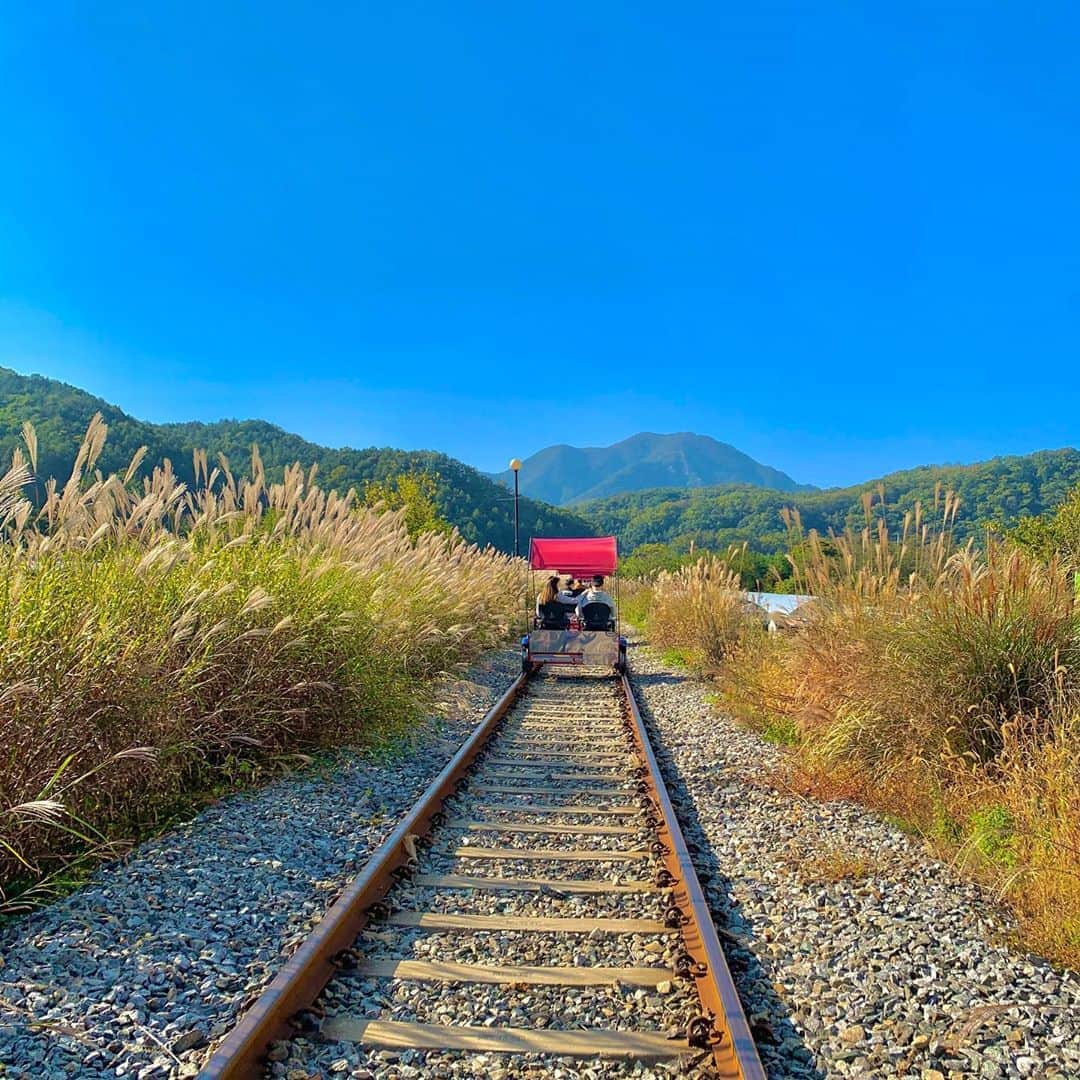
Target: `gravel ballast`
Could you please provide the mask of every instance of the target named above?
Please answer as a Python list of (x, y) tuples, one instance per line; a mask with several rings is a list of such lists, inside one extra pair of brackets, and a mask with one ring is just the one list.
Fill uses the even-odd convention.
[[(1009, 947), (1007, 916), (912, 839), (860, 807), (788, 796), (769, 784), (784, 752), (716, 714), (703, 684), (635, 647), (632, 662), (636, 690), (721, 936), (770, 1078), (911, 1077), (928, 1080), (1080, 1077), (1080, 977)], [(0, 931), (0, 1077), (192, 1076), (253, 994), (266, 984), (342, 884), (351, 878), (516, 673), (517, 657), (508, 651), (469, 673), (446, 720), (404, 755), (384, 764), (351, 754), (327, 776), (303, 773), (207, 809), (190, 824), (142, 846), (123, 862), (103, 867), (81, 891)], [(681, 989), (515, 987), (352, 978), (333, 982), (325, 998), (330, 1011), (478, 1024), (663, 1028), (692, 1006)], [(370, 1050), (352, 1044), (297, 1041), (276, 1050), (271, 1076), (570, 1078), (679, 1075), (678, 1064), (598, 1062), (551, 1056), (462, 1055)], [(672, 942), (652, 935), (571, 939), (536, 933), (453, 935), (398, 928), (371, 935), (365, 954), (577, 966), (669, 964)], [(405, 897), (419, 909), (531, 915), (654, 915), (655, 896), (601, 896), (555, 898), (529, 893), (455, 895), (419, 887)], [(424, 869), (439, 872), (641, 880), (647, 865), (458, 859), (429, 848)], [(499, 846), (525, 848), (551, 840), (498, 832)], [(490, 844), (496, 836), (461, 831), (455, 840)], [(603, 807), (623, 800), (584, 795), (577, 802)], [(516, 795), (487, 794), (483, 802), (516, 804)], [(473, 797), (466, 791), (450, 809), (466, 813)], [(608, 849), (606, 836), (580, 838), (591, 848)]]
[(208, 1044), (228, 1031), (242, 1006), (269, 981), (344, 884), (352, 878), (519, 671), (518, 652), (507, 650), (494, 654), (439, 692), (439, 721), (421, 729), (413, 745), (392, 758), (347, 754), (325, 775), (313, 770), (291, 775), (256, 792), (230, 797), (200, 813), (191, 823), (144, 844), (120, 862), (101, 867), (84, 887), (57, 903), (0, 928), (0, 1077), (32, 1080), (126, 1076), (142, 1079), (195, 1075), (206, 1056)]
[[(769, 785), (768, 775), (782, 763), (783, 751), (716, 714), (707, 697), (709, 686), (665, 666), (641, 648), (633, 650), (634, 683), (645, 717), (655, 725), (660, 759), (689, 843), (699, 846), (698, 868), (763, 1059), (771, 1077), (914, 1077), (926, 1080), (1080, 1077), (1080, 976), (1004, 945), (1011, 928), (1006, 915), (914, 840), (863, 808), (846, 803), (821, 803), (780, 793)], [(859, 868), (849, 879), (829, 880), (847, 866)]]

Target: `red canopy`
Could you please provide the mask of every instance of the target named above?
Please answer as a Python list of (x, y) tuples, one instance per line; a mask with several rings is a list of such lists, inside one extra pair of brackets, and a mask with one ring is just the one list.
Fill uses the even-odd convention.
[(583, 538), (532, 538), (530, 546), (530, 565), (533, 570), (551, 570), (579, 576), (606, 575), (614, 573), (617, 565), (617, 542), (614, 536)]

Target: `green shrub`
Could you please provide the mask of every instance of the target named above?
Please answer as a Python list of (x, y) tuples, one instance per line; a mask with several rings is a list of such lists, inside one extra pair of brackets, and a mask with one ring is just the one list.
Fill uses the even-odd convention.
[(1017, 861), (1015, 841), (1015, 818), (1010, 810), (1003, 806), (992, 805), (980, 809), (972, 813), (969, 818), (969, 838), (975, 849), (992, 862), (1008, 867), (1014, 867)]
[(266, 484), (257, 453), (247, 480), (208, 466), (205, 455), (196, 455), (197, 487), (187, 490), (165, 466), (137, 487), (128, 476), (94, 477), (93, 469), (106, 435), (99, 418), (89, 429), (76, 474), (62, 490), (51, 485), (39, 510), (20, 494), (28, 472), (21, 459), (0, 482), (0, 731), (0, 908), (91, 852), (112, 853), (114, 841), (155, 827), (187, 793), (250, 779), (257, 764), (305, 749), (363, 743), (407, 730), (425, 703), (433, 678), (505, 639), (520, 607), (521, 566), (503, 555), (469, 546), (453, 533), (407, 531), (406, 510), (381, 513), (359, 506), (355, 497), (322, 492), (299, 468), (287, 470), (282, 484)]

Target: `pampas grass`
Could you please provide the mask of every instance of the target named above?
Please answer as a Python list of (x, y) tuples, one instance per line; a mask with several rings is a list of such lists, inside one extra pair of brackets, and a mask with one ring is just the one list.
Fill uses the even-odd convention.
[(737, 583), (726, 579), (723, 560), (708, 560), (651, 584), (649, 632), (656, 645), (689, 650), (716, 673), (725, 708), (770, 738), (794, 744), (788, 784), (808, 795), (857, 799), (900, 820), (967, 872), (988, 883), (1015, 908), (1026, 944), (1066, 964), (1080, 965), (1080, 633), (1072, 567), (1053, 557), (1042, 560), (988, 536), (980, 548), (953, 543), (956, 497), (939, 490), (928, 513), (916, 506), (897, 535), (887, 531), (883, 490), (864, 499), (864, 525), (840, 535), (805, 534), (796, 513), (787, 516), (796, 589), (815, 597), (785, 631), (769, 635), (736, 619)]
[(673, 571), (661, 571), (652, 583), (649, 595), (648, 624), (650, 639), (655, 645), (686, 657), (692, 665), (716, 672), (745, 634), (750, 633), (760, 618), (754, 618), (755, 608), (747, 602), (741, 590), (740, 575), (730, 566), (739, 549), (734, 548), (724, 558), (706, 554), (695, 563)]
[(117, 839), (151, 830), (186, 797), (236, 776), (238, 763), (270, 761), (304, 748), (335, 747), (400, 733), (417, 717), (431, 679), (505, 640), (520, 605), (521, 567), (505, 555), (466, 544), (459, 536), (426, 533), (410, 540), (401, 511), (385, 514), (361, 506), (355, 494), (320, 490), (314, 474), (294, 465), (279, 484), (268, 484), (256, 450), (244, 475), (197, 452), (193, 490), (180, 483), (167, 460), (140, 480), (141, 451), (122, 474), (102, 475), (96, 468), (108, 431), (99, 415), (90, 424), (70, 477), (62, 484), (48, 480), (39, 506), (25, 497), (38, 452), (34, 429), (24, 428), (24, 447), (0, 481), (0, 712), (0, 904), (10, 906), (92, 853), (112, 853)]

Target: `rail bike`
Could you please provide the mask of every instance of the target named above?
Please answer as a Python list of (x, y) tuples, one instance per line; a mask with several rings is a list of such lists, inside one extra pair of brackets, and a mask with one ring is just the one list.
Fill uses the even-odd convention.
[(619, 632), (618, 613), (617, 542), (614, 536), (588, 538), (532, 538), (530, 545), (530, 596), (536, 596), (536, 573), (540, 572), (583, 579), (599, 576), (612, 579), (615, 587), (615, 613), (604, 603), (585, 604), (579, 613), (563, 604), (547, 604), (532, 617), (532, 630), (521, 639), (522, 670), (529, 674), (545, 664), (608, 667), (621, 674), (626, 671), (626, 639)]
[[(665, 1062), (672, 1074), (722, 1077), (726, 1080), (767, 1079), (650, 735), (626, 670), (626, 643), (618, 631), (618, 606), (589, 611), (595, 595), (562, 612), (539, 609), (522, 644), (523, 669), (421, 796), (229, 1032), (200, 1073), (201, 1080), (258, 1080), (272, 1063), (303, 1065), (287, 1071), (320, 1076), (320, 1062), (345, 1052), (385, 1076), (384, 1051), (410, 1052), (423, 1075), (445, 1074), (450, 1060), (471, 1068), (474, 1054), (506, 1055), (514, 1076), (527, 1061), (530, 1073), (547, 1075), (568, 1056), (601, 1068), (604, 1061)], [(583, 1001), (580, 987), (635, 987), (638, 995), (655, 994), (672, 1005), (611, 1024), (609, 1011), (584, 1026), (578, 1021), (539, 1024), (513, 1009), (511, 993), (533, 986), (555, 1014), (563, 1003)], [(618, 559), (614, 536), (594, 539), (536, 539), (530, 547), (530, 573), (613, 577)], [(602, 934), (615, 966), (558, 963), (572, 940)], [(461, 985), (437, 1020), (417, 1008), (431, 982)], [(551, 905), (546, 898), (606, 894), (592, 918)], [(533, 677), (547, 663), (619, 670), (615, 694), (608, 680), (585, 671)], [(502, 941), (505, 932), (537, 957), (527, 966), (480, 941)], [(508, 1020), (477, 1025), (476, 1005), (494, 994)], [(507, 860), (539, 865), (535, 877), (505, 876)], [(430, 932), (444, 935), (436, 953), (412, 938)], [(640, 960), (645, 936), (659, 947), (652, 960)], [(566, 863), (595, 867), (571, 873)]]

